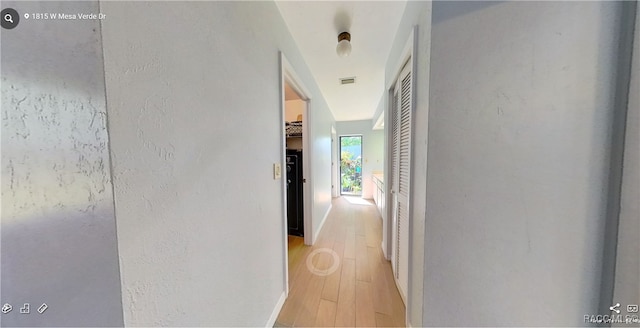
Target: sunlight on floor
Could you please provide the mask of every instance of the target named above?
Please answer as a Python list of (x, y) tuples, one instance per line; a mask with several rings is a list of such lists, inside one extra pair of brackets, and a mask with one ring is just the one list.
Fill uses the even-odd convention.
[(353, 197), (343, 196), (345, 200), (347, 200), (349, 203), (359, 205), (368, 205), (370, 206), (374, 204), (370, 201), (359, 197)]

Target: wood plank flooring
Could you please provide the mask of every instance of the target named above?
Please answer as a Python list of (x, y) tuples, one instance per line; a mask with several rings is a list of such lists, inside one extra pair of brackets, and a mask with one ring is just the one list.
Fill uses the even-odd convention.
[[(405, 327), (405, 306), (395, 285), (390, 262), (384, 259), (381, 249), (382, 223), (377, 208), (373, 203), (369, 206), (350, 203), (344, 196), (333, 200), (333, 207), (314, 246), (305, 246), (301, 237), (289, 236), (289, 295), (276, 321), (275, 327), (354, 327)], [(334, 256), (328, 251), (319, 249), (331, 249), (338, 255), (339, 261), (336, 271), (326, 275), (321, 275), (334, 264)], [(306, 263), (310, 261), (318, 274), (311, 273)]]

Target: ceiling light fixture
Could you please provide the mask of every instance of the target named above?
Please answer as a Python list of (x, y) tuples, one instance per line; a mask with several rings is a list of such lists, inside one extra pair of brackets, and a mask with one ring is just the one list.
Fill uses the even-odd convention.
[(351, 46), (350, 42), (351, 38), (350, 33), (346, 32), (343, 32), (338, 35), (338, 44), (336, 48), (336, 53), (337, 51), (338, 56), (343, 57), (349, 56), (351, 52)]

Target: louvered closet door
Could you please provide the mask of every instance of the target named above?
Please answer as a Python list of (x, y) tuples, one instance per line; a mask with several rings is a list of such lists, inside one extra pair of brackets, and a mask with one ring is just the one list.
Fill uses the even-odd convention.
[(397, 274), (398, 270), (398, 238), (399, 234), (398, 225), (398, 210), (397, 205), (398, 201), (397, 196), (399, 174), (398, 170), (399, 150), (399, 139), (400, 135), (399, 130), (399, 99), (400, 89), (395, 87), (393, 93), (390, 118), (391, 122), (391, 134), (392, 138), (391, 147), (391, 171), (389, 185), (391, 187), (392, 227), (392, 247), (391, 259), (393, 271)]
[(407, 296), (408, 280), (408, 265), (409, 235), (409, 220), (410, 166), (411, 125), (411, 114), (412, 110), (411, 105), (411, 72), (407, 69), (406, 73), (401, 76), (400, 118), (399, 141), (399, 158), (398, 205), (399, 245), (399, 277), (400, 286), (404, 289), (405, 298)]
[(394, 251), (393, 266), (396, 279), (402, 295), (406, 301), (408, 288), (409, 224), (410, 167), (411, 127), (412, 102), (411, 101), (412, 89), (410, 65), (406, 65), (401, 73), (394, 89), (394, 100), (392, 122), (393, 143), (392, 156), (392, 194), (394, 198)]

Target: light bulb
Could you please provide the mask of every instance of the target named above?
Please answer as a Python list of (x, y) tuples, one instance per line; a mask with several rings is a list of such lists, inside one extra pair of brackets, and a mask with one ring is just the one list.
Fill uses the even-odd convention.
[(336, 48), (336, 51), (339, 57), (344, 57), (348, 56), (351, 52), (351, 45), (349, 41), (345, 39), (342, 39), (338, 44)]

